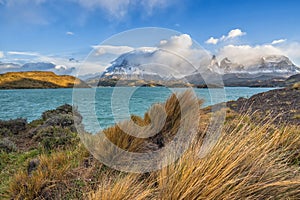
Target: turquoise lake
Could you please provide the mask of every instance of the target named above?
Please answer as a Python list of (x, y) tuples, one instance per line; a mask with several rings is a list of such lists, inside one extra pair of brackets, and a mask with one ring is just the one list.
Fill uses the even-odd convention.
[[(63, 104), (73, 104), (73, 89), (25, 89), (21, 90), (0, 90), (0, 119), (5, 120), (19, 118), (19, 117), (26, 118), (29, 122), (39, 118), (44, 111), (55, 108)], [(112, 97), (115, 88), (110, 88), (105, 88), (76, 89), (84, 97), (94, 91), (95, 97), (92, 102), (90, 98), (82, 99), (88, 105), (94, 102), (96, 116), (102, 129), (115, 123), (111, 107), (112, 103)], [(238, 99), (240, 97), (248, 98), (255, 94), (267, 91), (276, 88), (258, 88), (236, 87), (227, 87), (224, 89), (194, 89), (197, 96), (205, 101), (203, 107), (226, 101)], [(169, 96), (173, 92), (166, 88), (160, 87), (149, 88), (151, 87), (141, 87), (136, 89), (129, 99), (129, 113), (141, 116), (146, 112), (153, 103), (164, 102)], [(84, 107), (80, 107), (79, 111), (83, 115), (84, 123), (86, 130), (93, 132), (98, 131), (90, 120), (90, 113), (85, 111)], [(127, 90), (131, 91), (132, 88), (119, 88), (114, 92), (119, 91), (123, 91), (122, 93), (126, 94)], [(116, 101), (114, 105), (121, 108), (125, 105), (121, 102)], [(184, 89), (175, 89), (175, 91), (180, 91)], [(123, 98), (119, 95), (115, 98)]]

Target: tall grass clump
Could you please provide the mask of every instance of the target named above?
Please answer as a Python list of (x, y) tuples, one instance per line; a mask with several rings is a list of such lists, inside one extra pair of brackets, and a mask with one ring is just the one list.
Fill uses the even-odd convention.
[[(94, 135), (88, 134), (82, 134), (81, 139), (96, 158), (98, 156), (103, 159), (108, 159), (120, 162), (123, 157), (111, 144), (112, 143), (118, 147), (129, 152), (144, 153), (159, 150), (168, 144), (175, 136), (179, 132), (188, 136), (197, 132), (198, 127), (190, 128), (199, 121), (199, 116), (197, 110), (199, 110), (201, 102), (196, 98), (190, 90), (188, 90), (181, 94), (174, 94), (163, 104), (154, 104), (144, 116), (144, 118), (136, 116), (131, 116), (131, 120), (119, 123), (112, 127), (106, 129), (99, 133)], [(138, 137), (141, 135), (145, 135), (149, 134), (149, 137)], [(189, 113), (197, 113), (193, 115)], [(133, 136), (133, 132), (137, 137)]]
[(281, 199), (296, 199), (300, 198), (300, 185), (299, 166), (295, 166), (291, 165), (293, 160), (298, 156), (300, 145), (300, 135), (296, 128), (288, 128), (280, 130), (271, 130), (268, 123), (262, 127), (252, 128), (252, 124), (245, 124), (237, 131), (225, 132), (211, 152), (203, 159), (197, 158), (198, 146), (194, 147), (176, 163), (165, 168), (154, 174), (155, 178), (158, 183), (158, 189), (159, 198), (164, 199), (272, 199), (276, 198)]
[(114, 177), (114, 179), (110, 178), (111, 176), (108, 174), (106, 174), (100, 184), (96, 192), (91, 192), (88, 196), (90, 200), (112, 200), (110, 199), (119, 200), (130, 199), (139, 200), (150, 199), (154, 199), (156, 198), (154, 188), (147, 181), (147, 180), (140, 179), (139, 175), (133, 174), (131, 174), (123, 176), (119, 175)]

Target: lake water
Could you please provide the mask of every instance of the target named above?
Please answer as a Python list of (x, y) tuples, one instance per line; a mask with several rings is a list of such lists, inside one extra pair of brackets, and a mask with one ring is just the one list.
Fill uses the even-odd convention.
[[(0, 119), (5, 120), (19, 118), (19, 117), (26, 118), (29, 122), (40, 117), (43, 112), (50, 109), (54, 109), (59, 106), (66, 103), (72, 104), (73, 89), (25, 89), (21, 90), (0, 90)], [(81, 93), (83, 98), (82, 101), (89, 105), (95, 101), (95, 112), (102, 129), (115, 123), (111, 107), (112, 103), (112, 97), (114, 94), (116, 100), (122, 100), (113, 102), (115, 106), (115, 110), (124, 106), (124, 100), (129, 98), (120, 96), (132, 91), (132, 88), (107, 88), (75, 89)], [(168, 88), (158, 87), (153, 88), (147, 87), (142, 87), (135, 90), (129, 99), (129, 113), (141, 116), (146, 112), (153, 103), (160, 102), (164, 102), (169, 97), (172, 92)], [(212, 105), (218, 103), (231, 100), (235, 100), (241, 97), (248, 98), (255, 94), (270, 90), (275, 88), (257, 88), (235, 87), (227, 87), (224, 89), (194, 89), (197, 96), (205, 101), (204, 106)], [(89, 121), (90, 113), (86, 112), (84, 107), (80, 106), (80, 111), (83, 116), (85, 126), (88, 131), (95, 132), (95, 126)], [(95, 97), (93, 101), (87, 96), (91, 93), (95, 93)], [(184, 89), (174, 89), (180, 91)], [(119, 94), (121, 90), (123, 94)]]

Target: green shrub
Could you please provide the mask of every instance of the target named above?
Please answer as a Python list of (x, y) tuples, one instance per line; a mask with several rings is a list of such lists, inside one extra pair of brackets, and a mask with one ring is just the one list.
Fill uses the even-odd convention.
[(3, 137), (10, 136), (12, 135), (11, 129), (10, 131), (8, 128), (4, 127), (2, 128), (0, 128), (0, 136), (5, 136)]
[(64, 149), (69, 146), (72, 145), (76, 144), (79, 140), (76, 133), (72, 132), (70, 129), (64, 128), (57, 126), (49, 126), (38, 130), (37, 134), (33, 137), (34, 140), (40, 142), (40, 145), (47, 151), (59, 148), (63, 148)]
[(17, 118), (19, 119), (10, 120), (6, 121), (0, 120), (0, 129), (6, 128), (6, 129), (10, 130), (13, 134), (17, 134), (21, 131), (22, 131), (26, 130), (27, 122), (27, 120), (22, 118)]

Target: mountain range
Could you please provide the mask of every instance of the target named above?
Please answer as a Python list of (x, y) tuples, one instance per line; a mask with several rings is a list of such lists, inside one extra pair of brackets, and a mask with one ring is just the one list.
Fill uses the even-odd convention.
[(251, 74), (260, 73), (266, 73), (293, 74), (298, 73), (300, 72), (300, 68), (293, 64), (288, 57), (280, 55), (270, 55), (268, 56), (263, 56), (259, 57), (251, 62), (251, 63), (246, 65), (241, 63), (232, 62), (229, 58), (225, 57), (219, 63), (215, 55), (212, 57), (211, 64), (209, 67), (211, 70), (221, 74), (236, 73), (253, 73)]
[[(184, 65), (176, 58), (161, 59), (163, 53), (158, 50), (154, 51), (144, 50), (137, 50), (132, 52), (124, 53), (110, 63), (112, 64), (104, 70), (93, 74), (86, 74), (78, 77), (92, 86), (115, 86), (116, 84), (122, 86), (159, 86), (164, 85), (170, 87), (185, 87), (189, 86), (198, 87), (217, 86), (215, 87), (230, 86), (270, 87), (279, 86), (284, 86), (286, 80), (291, 76), (300, 73), (300, 68), (295, 65), (288, 57), (281, 55), (276, 55), (260, 56), (246, 63), (239, 63), (227, 57), (219, 59), (217, 56), (213, 55), (206, 65), (198, 66), (200, 68), (187, 71), (184, 71)], [(13, 72), (38, 71), (51, 71), (58, 75), (71, 74), (76, 70), (65, 66), (46, 62), (26, 63), (22, 65), (11, 63), (4, 63), (0, 62), (0, 73)], [(154, 64), (159, 61), (164, 62), (162, 65)], [(169, 68), (164, 68), (169, 64)]]
[[(120, 56), (115, 60), (111, 64), (106, 70), (94, 77), (91, 76), (85, 81), (89, 84), (95, 86), (115, 86), (116, 84), (121, 85), (138, 86), (142, 85), (149, 86), (165, 85), (171, 87), (184, 87), (188, 86), (201, 87), (214, 86), (218, 87), (227, 86), (241, 86), (264, 87), (283, 86), (286, 79), (291, 76), (300, 73), (300, 68), (295, 65), (288, 57), (281, 55), (271, 55), (258, 57), (247, 64), (239, 63), (230, 60), (230, 58), (224, 58), (219, 61), (216, 56), (212, 56), (209, 66), (201, 66), (192, 73), (182, 74), (184, 76), (177, 77), (171, 73), (164, 73), (165, 71), (161, 70), (159, 65), (147, 67), (150, 66), (142, 62), (147, 58), (153, 56), (151, 52), (144, 52), (146, 53), (140, 52), (134, 52), (126, 53)], [(224, 83), (219, 83), (221, 78)]]

